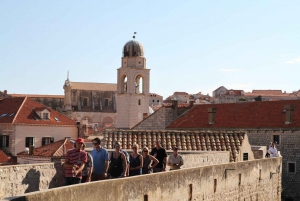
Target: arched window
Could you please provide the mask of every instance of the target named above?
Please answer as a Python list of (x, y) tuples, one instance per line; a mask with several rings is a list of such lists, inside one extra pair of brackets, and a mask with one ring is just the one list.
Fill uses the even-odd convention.
[(135, 80), (135, 93), (138, 94), (142, 94), (144, 93), (143, 88), (143, 77), (140, 75), (138, 75)]
[(121, 93), (127, 93), (127, 76), (125, 75), (124, 74), (121, 78)]

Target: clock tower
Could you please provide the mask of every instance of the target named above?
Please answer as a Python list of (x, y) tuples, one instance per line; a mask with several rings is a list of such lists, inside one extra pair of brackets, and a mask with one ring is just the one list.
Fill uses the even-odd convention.
[(116, 71), (118, 72), (117, 79), (117, 113), (116, 128), (129, 129), (133, 127), (138, 123), (148, 116), (149, 110), (149, 97), (150, 75), (150, 69), (146, 69), (146, 59), (144, 56), (144, 49), (141, 43), (134, 40), (131, 40), (126, 43), (123, 48), (123, 56), (121, 60), (121, 67)]

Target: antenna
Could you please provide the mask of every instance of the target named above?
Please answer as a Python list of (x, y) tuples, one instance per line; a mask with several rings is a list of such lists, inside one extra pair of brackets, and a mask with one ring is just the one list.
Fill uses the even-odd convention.
[(136, 36), (134, 36), (138, 33), (136, 32), (134, 32), (133, 38), (134, 40)]
[(69, 71), (68, 69), (67, 76), (67, 80), (69, 80)]

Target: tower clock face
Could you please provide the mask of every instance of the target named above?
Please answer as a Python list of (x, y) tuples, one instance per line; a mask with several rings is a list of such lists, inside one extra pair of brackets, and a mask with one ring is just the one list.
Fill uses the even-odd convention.
[(128, 60), (128, 65), (131, 66), (135, 65), (134, 64), (134, 61), (131, 59)]

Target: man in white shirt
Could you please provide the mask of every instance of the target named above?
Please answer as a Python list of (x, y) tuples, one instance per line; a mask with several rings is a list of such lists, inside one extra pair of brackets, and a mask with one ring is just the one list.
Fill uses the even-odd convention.
[(269, 149), (268, 152), (270, 155), (270, 157), (278, 157), (278, 153), (276, 147), (275, 148), (275, 143), (272, 143), (272, 145)]
[(178, 149), (177, 147), (173, 147), (173, 154), (170, 155), (168, 159), (167, 165), (170, 166), (170, 170), (173, 170), (180, 169), (180, 168), (183, 164), (183, 159), (181, 155), (179, 154), (178, 153)]

